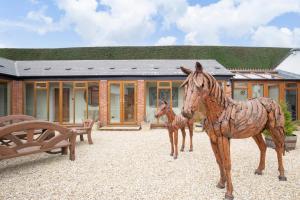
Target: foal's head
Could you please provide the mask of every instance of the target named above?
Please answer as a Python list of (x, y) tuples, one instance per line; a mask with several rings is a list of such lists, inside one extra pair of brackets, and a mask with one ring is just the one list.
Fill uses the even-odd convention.
[(203, 101), (210, 93), (211, 88), (211, 84), (213, 77), (205, 72), (204, 73), (202, 65), (198, 62), (196, 62), (195, 67), (195, 71), (193, 72), (192, 70), (182, 67), (181, 66), (181, 70), (189, 76), (187, 78), (182, 85), (183, 86), (185, 87), (185, 93), (184, 104), (182, 110), (182, 115), (188, 119), (192, 118), (194, 113), (199, 109), (200, 102), (204, 102)]
[(162, 101), (161, 100), (160, 105), (158, 109), (155, 114), (155, 117), (158, 118), (164, 115), (168, 112), (169, 108), (167, 101)]

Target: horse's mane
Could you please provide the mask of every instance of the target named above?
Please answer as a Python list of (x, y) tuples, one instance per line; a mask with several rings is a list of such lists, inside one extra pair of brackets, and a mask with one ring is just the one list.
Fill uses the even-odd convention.
[[(219, 84), (215, 78), (210, 74), (204, 71), (200, 73), (202, 73), (205, 80), (202, 80), (201, 84), (206, 84), (208, 85), (209, 91), (209, 96), (214, 98), (220, 106), (223, 106), (228, 105), (229, 101), (230, 103), (230, 98), (226, 97), (225, 93), (223, 89)], [(198, 85), (201, 83), (197, 83), (198, 80), (196, 78), (199, 72), (197, 72), (195, 71), (190, 74), (187, 79), (183, 84), (190, 83), (193, 85)]]

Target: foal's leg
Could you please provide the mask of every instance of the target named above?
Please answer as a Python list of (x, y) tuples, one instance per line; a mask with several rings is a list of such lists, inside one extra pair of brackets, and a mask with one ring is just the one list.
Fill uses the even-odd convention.
[(222, 159), (224, 168), (225, 170), (227, 184), (226, 187), (227, 190), (225, 195), (225, 199), (227, 200), (231, 200), (234, 198), (232, 194), (233, 192), (233, 187), (231, 177), (231, 168), (230, 149), (230, 143), (228, 138), (224, 137), (220, 136), (222, 137), (218, 137), (218, 145)]
[(170, 130), (168, 130), (169, 136), (171, 147), (171, 151), (170, 156), (173, 156), (174, 152), (173, 136), (173, 132)]
[(174, 159), (177, 159), (178, 155), (178, 129), (175, 129), (174, 132), (174, 146), (175, 150)]
[(188, 124), (189, 131), (190, 137), (190, 147), (189, 151), (192, 152), (193, 150), (193, 124)]
[(186, 136), (185, 127), (183, 128), (181, 128), (182, 136), (183, 137), (182, 141), (182, 145), (180, 151), (184, 151), (185, 145), (185, 140)]
[(253, 136), (253, 138), (258, 146), (260, 150), (260, 160), (258, 168), (255, 170), (255, 174), (262, 175), (262, 172), (265, 168), (265, 162), (266, 152), (266, 148), (267, 148), (264, 140), (262, 136), (262, 134), (258, 134), (258, 135)]
[(213, 142), (211, 138), (210, 140), (211, 146), (215, 156), (217, 164), (218, 164), (220, 172), (220, 179), (217, 185), (217, 187), (221, 189), (225, 188), (226, 176), (225, 178), (224, 168), (222, 162), (221, 156), (219, 151), (217, 141)]

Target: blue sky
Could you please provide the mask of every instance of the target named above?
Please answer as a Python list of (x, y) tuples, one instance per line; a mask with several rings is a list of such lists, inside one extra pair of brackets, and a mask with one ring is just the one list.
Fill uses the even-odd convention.
[(0, 47), (33, 48), (52, 48), (59, 47), (92, 46), (171, 45), (218, 45), (251, 46), (300, 47), (300, 0), (274, 0), (270, 1), (264, 0), (141, 0), (24, 0), (0, 0)]

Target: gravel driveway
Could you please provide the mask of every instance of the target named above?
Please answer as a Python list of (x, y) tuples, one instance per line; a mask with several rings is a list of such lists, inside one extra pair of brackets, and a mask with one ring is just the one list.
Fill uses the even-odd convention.
[[(210, 199), (223, 199), (225, 190), (221, 190), (215, 187), (219, 177), (217, 165), (206, 134), (202, 133), (195, 133), (194, 140), (194, 152), (190, 153), (187, 148), (185, 152), (179, 154), (179, 158), (175, 160), (169, 156), (169, 142), (166, 130), (153, 130), (149, 131), (129, 132), (93, 132), (94, 145), (88, 145), (87, 141), (79, 142), (76, 149), (76, 158), (75, 162), (69, 161), (68, 156), (41, 154), (0, 161), (0, 199), (16, 199), (20, 200), (31, 199), (37, 200), (42, 199), (68, 199), (72, 200), (79, 199), (129, 199), (171, 200)], [(266, 169), (261, 177), (253, 174), (259, 160), (259, 149), (251, 138), (244, 140), (233, 140), (231, 144), (232, 160), (232, 174), (235, 199), (255, 200), (288, 199), (295, 200), (300, 198), (300, 146), (298, 141), (297, 149), (288, 153), (284, 157), (285, 168), (288, 182), (278, 182), (277, 160), (275, 151), (271, 149), (267, 150)]]

